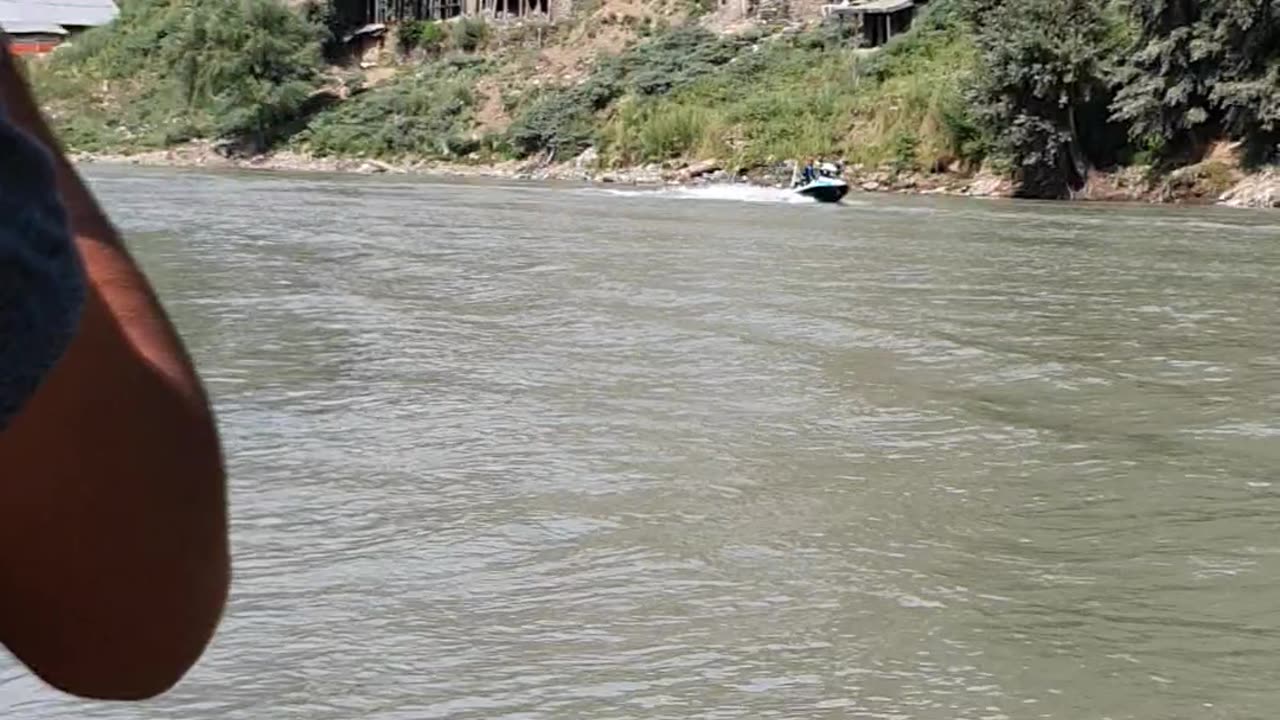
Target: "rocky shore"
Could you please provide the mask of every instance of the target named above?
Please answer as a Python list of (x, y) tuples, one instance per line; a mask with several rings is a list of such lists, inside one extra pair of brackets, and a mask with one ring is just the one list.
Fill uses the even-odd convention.
[[(175, 148), (131, 154), (79, 153), (72, 155), (77, 162), (150, 166), (295, 172), (375, 174), (412, 174), (463, 177), (485, 177), (548, 181), (568, 181), (626, 185), (653, 186), (741, 183), (767, 187), (788, 187), (792, 174), (788, 162), (731, 175), (719, 162), (674, 163), (615, 169), (599, 169), (592, 149), (572, 161), (556, 163), (517, 161), (463, 163), (434, 161), (390, 162), (369, 159), (316, 157), (289, 151), (280, 151), (249, 157), (227, 157), (209, 143), (193, 143)], [(1165, 173), (1157, 173), (1148, 168), (1127, 168), (1112, 172), (1095, 172), (1072, 200), (1200, 204), (1213, 204), (1241, 208), (1280, 208), (1280, 167), (1247, 173), (1218, 157), (1211, 157), (1204, 162)], [(855, 166), (846, 168), (846, 177), (856, 191), (1005, 198), (1014, 196), (1014, 185), (1006, 178), (988, 171), (927, 173)]]

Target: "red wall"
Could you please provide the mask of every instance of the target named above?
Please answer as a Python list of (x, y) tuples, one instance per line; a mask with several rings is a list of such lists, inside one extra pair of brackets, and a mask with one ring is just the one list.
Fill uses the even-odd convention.
[(61, 43), (61, 39), (53, 36), (19, 36), (10, 36), (10, 45), (12, 52), (16, 55), (34, 55), (43, 54), (51, 51)]

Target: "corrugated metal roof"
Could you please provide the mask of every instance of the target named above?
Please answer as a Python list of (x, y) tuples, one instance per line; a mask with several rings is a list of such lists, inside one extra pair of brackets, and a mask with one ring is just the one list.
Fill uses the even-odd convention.
[(98, 26), (108, 23), (116, 17), (118, 10), (113, 0), (0, 0), (0, 25), (6, 29), (23, 24), (32, 25), (56, 25), (65, 27), (90, 26)]
[(16, 21), (3, 23), (3, 27), (6, 32), (15, 35), (33, 35), (37, 34), (68, 35), (68, 31), (58, 24)]
[(824, 14), (850, 15), (867, 14), (882, 14), (898, 12), (914, 6), (914, 0), (855, 0), (851, 2), (844, 2), (837, 4), (823, 6)]
[(381, 23), (371, 23), (365, 25), (358, 29), (345, 35), (342, 42), (349, 42), (357, 36), (380, 34), (386, 31), (386, 25)]
[(912, 0), (870, 0), (866, 2), (857, 3), (854, 7), (859, 7), (869, 13), (889, 13), (896, 12), (910, 8), (915, 4)]

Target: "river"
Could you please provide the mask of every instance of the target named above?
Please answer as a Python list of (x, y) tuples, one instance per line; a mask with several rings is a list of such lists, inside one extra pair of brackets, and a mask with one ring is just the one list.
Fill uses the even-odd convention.
[(589, 718), (1224, 719), (1273, 718), (1280, 692), (1280, 215), (1211, 209), (1055, 204), (856, 195), (845, 208), (789, 203), (772, 191), (629, 192), (575, 187), (357, 177), (216, 174), (98, 167), (89, 174), (180, 324), (217, 403), (232, 471), (235, 593), (222, 629), (202, 663), (169, 695), (141, 706), (73, 702), (45, 688), (6, 657), (0, 668), (0, 702), (14, 718), (374, 720)]

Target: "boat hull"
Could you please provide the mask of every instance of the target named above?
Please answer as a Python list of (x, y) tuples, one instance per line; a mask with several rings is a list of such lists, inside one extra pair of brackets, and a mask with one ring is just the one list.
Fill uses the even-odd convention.
[(829, 203), (836, 203), (845, 197), (849, 191), (848, 185), (843, 181), (819, 181), (795, 189), (796, 193), (820, 202)]

